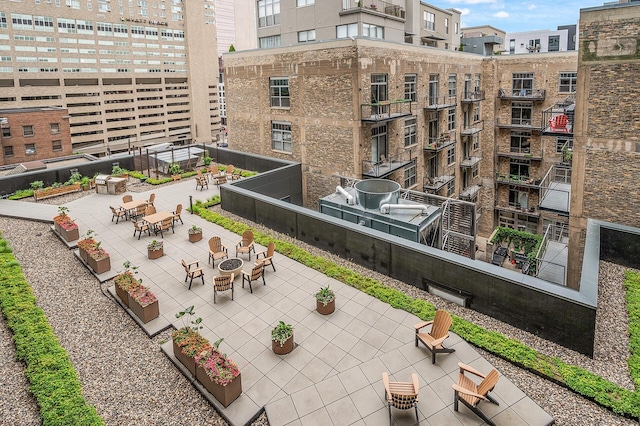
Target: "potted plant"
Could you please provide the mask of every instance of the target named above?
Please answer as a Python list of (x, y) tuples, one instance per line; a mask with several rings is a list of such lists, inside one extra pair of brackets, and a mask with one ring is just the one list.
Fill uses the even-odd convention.
[(130, 261), (123, 262), (123, 264), (125, 271), (117, 275), (114, 279), (116, 293), (125, 306), (129, 307), (129, 298), (128, 294), (131, 289), (140, 285), (141, 281), (142, 280), (138, 281), (135, 276), (138, 272), (138, 267), (132, 265)]
[(110, 270), (111, 269), (110, 262), (110, 258), (108, 253), (104, 249), (100, 247), (101, 242), (97, 242), (95, 246), (87, 251), (88, 258), (87, 259), (87, 263), (92, 270), (97, 274), (101, 274)]
[(94, 231), (89, 229), (77, 243), (80, 258), (87, 264), (88, 258), (88, 250), (93, 248), (97, 245), (97, 241), (94, 239), (95, 233)]
[(193, 225), (188, 231), (189, 237), (189, 241), (193, 243), (194, 243), (201, 240), (202, 238), (202, 230), (201, 228), (196, 226), (197, 225)]
[(153, 241), (149, 243), (147, 247), (148, 249), (148, 258), (151, 259), (157, 259), (163, 256), (163, 241), (161, 241), (153, 240)]
[(209, 167), (212, 161), (212, 156), (211, 158), (208, 154), (203, 157), (203, 163), (205, 167)]
[(144, 323), (146, 323), (159, 316), (159, 306), (157, 298), (153, 292), (152, 292), (146, 287), (142, 285), (138, 285), (129, 289), (128, 293), (129, 303), (129, 307), (134, 314)]
[(174, 162), (170, 164), (169, 169), (169, 173), (173, 179), (174, 181), (179, 180), (181, 179), (181, 175), (182, 171), (179, 164)]
[(68, 242), (73, 241), (79, 239), (79, 232), (77, 224), (73, 221), (69, 215), (69, 209), (64, 206), (58, 206), (58, 214), (53, 219), (54, 223), (54, 227), (56, 231), (64, 240)]
[(202, 352), (210, 348), (210, 345), (207, 339), (200, 335), (199, 330), (203, 328), (201, 324), (202, 318), (191, 319), (195, 316), (194, 306), (193, 305), (174, 315), (177, 318), (182, 318), (183, 322), (183, 327), (174, 331), (172, 335), (174, 355), (187, 369), (191, 374), (195, 376), (195, 357)]
[(195, 359), (196, 365), (196, 379), (225, 407), (231, 404), (234, 400), (238, 398), (242, 392), (241, 375), (237, 365), (223, 353), (220, 352), (218, 348), (223, 339), (221, 338), (210, 347), (197, 355)]
[(273, 329), (271, 333), (272, 341), (272, 349), (276, 354), (281, 355), (287, 354), (291, 352), (294, 348), (293, 327), (289, 324), (284, 323), (283, 321), (279, 321), (278, 325)]
[(335, 294), (333, 290), (329, 288), (329, 284), (327, 287), (320, 288), (320, 289), (315, 295), (317, 303), (317, 312), (323, 315), (327, 315), (333, 313), (335, 310)]

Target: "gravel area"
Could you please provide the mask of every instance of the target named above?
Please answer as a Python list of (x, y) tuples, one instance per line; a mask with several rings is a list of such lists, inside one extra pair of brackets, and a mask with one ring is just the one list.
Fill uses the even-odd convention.
[[(169, 331), (149, 340), (122, 309), (103, 294), (94, 277), (76, 260), (71, 251), (54, 249), (63, 245), (44, 224), (0, 217), (0, 229), (8, 240), (55, 332), (79, 374), (85, 396), (108, 425), (226, 424), (159, 350), (159, 345), (170, 337)], [(486, 316), (440, 299), (414, 287), (369, 270), (300, 242), (294, 241), (310, 252), (330, 258), (337, 263), (376, 279), (413, 297), (421, 298), (490, 330), (494, 330), (521, 341), (545, 354), (559, 357), (568, 363), (579, 365), (620, 385), (633, 389), (626, 363), (628, 355), (628, 341), (619, 337), (628, 335), (628, 323), (624, 301), (624, 268), (605, 262), (600, 263), (600, 292), (596, 334), (597, 350), (593, 359), (562, 347)], [(483, 356), (554, 418), (558, 425), (638, 425), (634, 421), (620, 417), (573, 393), (512, 365), (479, 349)], [(13, 360), (15, 352), (4, 319), (0, 323), (0, 373), (4, 379), (0, 390), (0, 424), (39, 424), (38, 408), (28, 391), (28, 383), (21, 373), (22, 365)], [(225, 212), (225, 216), (247, 223), (260, 231), (284, 240), (293, 240), (289, 237)], [(64, 204), (85, 194), (77, 193), (46, 201), (52, 204)], [(130, 182), (129, 192), (149, 191), (150, 185)], [(253, 425), (268, 425), (264, 414)], [(81, 299), (69, 295), (82, 295)]]

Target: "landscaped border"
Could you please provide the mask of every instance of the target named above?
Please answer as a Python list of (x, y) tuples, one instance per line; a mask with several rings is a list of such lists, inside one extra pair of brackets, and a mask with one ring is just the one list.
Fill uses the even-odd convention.
[(37, 400), (43, 425), (104, 425), (103, 421), (97, 413), (95, 408), (87, 403), (82, 393), (81, 383), (65, 349), (61, 347), (42, 309), (37, 306), (35, 296), (6, 240), (0, 236), (0, 307), (14, 338), (16, 349), (16, 358), (26, 363), (25, 375), (30, 382), (30, 390)]
[[(640, 275), (628, 272), (626, 276), (627, 296), (627, 305), (629, 313), (630, 345), (631, 356), (628, 361), (629, 370), (636, 387), (635, 392), (623, 388), (581, 367), (567, 364), (557, 357), (550, 357), (539, 352), (514, 339), (510, 339), (499, 333), (487, 330), (457, 316), (452, 316), (453, 320), (451, 330), (470, 343), (533, 373), (552, 381), (577, 393), (620, 415), (636, 419), (640, 417)], [(398, 290), (390, 288), (371, 278), (364, 276), (321, 257), (315, 256), (291, 243), (275, 239), (258, 231), (253, 230), (256, 243), (266, 246), (270, 242), (276, 243), (276, 251), (288, 257), (379, 299), (395, 308), (402, 309), (424, 320), (434, 319), (435, 307), (425, 300), (411, 298)], [(208, 221), (240, 235), (250, 227), (206, 209), (220, 202), (220, 196), (214, 196), (206, 202), (197, 201), (192, 211)]]

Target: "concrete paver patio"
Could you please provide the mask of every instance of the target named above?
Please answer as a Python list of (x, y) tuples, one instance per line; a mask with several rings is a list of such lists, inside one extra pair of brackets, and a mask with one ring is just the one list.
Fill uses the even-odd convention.
[[(423, 346), (415, 347), (413, 323), (421, 322), (419, 318), (389, 305), (277, 253), (274, 257), (276, 273), (269, 267), (265, 272), (266, 284), (253, 283), (253, 294), (241, 286), (241, 277), (235, 280), (234, 301), (228, 292), (220, 294), (214, 305), (212, 281), (218, 270), (207, 264), (209, 237), (219, 236), (233, 258), (240, 236), (183, 211), (184, 225), (177, 224), (174, 232), (164, 233), (164, 256), (156, 260), (147, 259), (146, 244), (159, 236), (133, 237), (133, 225), (129, 222), (112, 223), (109, 205), (118, 206), (122, 196), (95, 194), (67, 203), (71, 216), (79, 224), (81, 236), (88, 229), (94, 230), (110, 256), (113, 270), (120, 273), (126, 260), (139, 267), (138, 277), (158, 295), (161, 319), (153, 321), (168, 321), (178, 328), (183, 324), (174, 314), (194, 304), (196, 316), (203, 318), (203, 335), (211, 341), (224, 338), (220, 348), (239, 365), (242, 375), (243, 394), (227, 408), (216, 405), (234, 425), (246, 424), (264, 407), (271, 425), (386, 425), (389, 421), (381, 377), (383, 371), (389, 372), (392, 380), (407, 381), (415, 371), (420, 381), (419, 415), (421, 424), (479, 425), (483, 422), (462, 404), (458, 413), (454, 412), (452, 383), (457, 382), (458, 362), (463, 362), (486, 373), (493, 367), (467, 343), (454, 334), (444, 344), (457, 350), (451, 355), (437, 355), (437, 363), (432, 366), (429, 354)], [(554, 420), (505, 377), (501, 377), (493, 393), (500, 404), (482, 403), (481, 408), (497, 425), (548, 425)], [(154, 191), (156, 211), (174, 211), (179, 202), (188, 207), (190, 194), (195, 200), (219, 194), (214, 184), (204, 191), (195, 191), (195, 181), (185, 181), (144, 193), (134, 194), (136, 198), (146, 198)], [(26, 209), (24, 203), (0, 200), (0, 215), (51, 221), (57, 209), (47, 205), (35, 204)], [(279, 320), (293, 324), (296, 347), (289, 355), (277, 356), (271, 350), (270, 331)], [(336, 312), (328, 316), (319, 315), (315, 310), (314, 292), (327, 284), (337, 293)], [(180, 259), (197, 260), (205, 267), (205, 286), (197, 279), (189, 291)], [(394, 425), (415, 424), (415, 412), (392, 409)], [(187, 231), (194, 223), (203, 228), (203, 239), (196, 243), (189, 243)], [(250, 270), (251, 262), (244, 256), (246, 270)], [(267, 247), (257, 246), (256, 252), (264, 251)]]

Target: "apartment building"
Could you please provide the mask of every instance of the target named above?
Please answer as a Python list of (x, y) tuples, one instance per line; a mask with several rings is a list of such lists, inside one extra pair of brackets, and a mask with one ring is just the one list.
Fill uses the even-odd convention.
[(458, 49), (466, 52), (480, 54), (486, 56), (491, 56), (495, 54), (501, 54), (504, 50), (504, 42), (506, 33), (502, 30), (488, 25), (483, 26), (467, 27), (462, 29), (461, 45), (462, 49)]
[(161, 142), (185, 143), (210, 141), (219, 134), (219, 113), (217, 91), (218, 68), (216, 47), (215, 10), (213, 0), (154, 0), (146, 1), (103, 0), (84, 2), (78, 0), (4, 1), (0, 6), (0, 108), (59, 106), (68, 109), (72, 144), (74, 150), (100, 155)]
[(229, 51), (230, 46), (233, 45), (235, 50), (244, 50), (256, 48), (257, 43), (256, 28), (256, 8), (257, 4), (255, 0), (215, 0), (215, 18), (217, 34), (217, 46), (219, 55)]
[(23, 163), (57, 157), (71, 155), (72, 151), (68, 113), (66, 109), (55, 107), (45, 107), (41, 108), (30, 108), (0, 109), (0, 143), (2, 150), (0, 161), (0, 166)]
[(394, 42), (416, 44), (452, 50), (458, 49), (460, 44), (460, 18), (461, 12), (455, 9), (443, 9), (415, 0), (324, 0), (316, 4), (316, 0), (258, 0), (258, 47), (265, 48), (287, 46), (303, 43), (361, 36)]
[(506, 33), (507, 47), (504, 53), (509, 54), (536, 53), (541, 53), (559, 51), (571, 51), (575, 50), (578, 36), (577, 31), (577, 24), (570, 25), (558, 26), (556, 30), (542, 30), (518, 32)]

